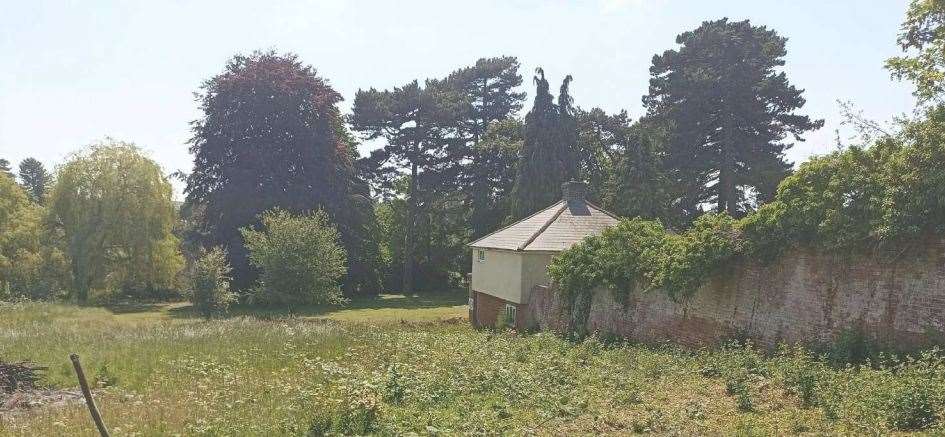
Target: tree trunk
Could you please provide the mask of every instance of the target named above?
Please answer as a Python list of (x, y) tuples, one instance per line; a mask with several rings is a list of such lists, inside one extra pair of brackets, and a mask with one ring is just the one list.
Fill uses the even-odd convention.
[(717, 211), (721, 213), (728, 212), (731, 216), (735, 216), (737, 212), (735, 177), (734, 135), (732, 126), (724, 126), (725, 132), (724, 131), (725, 142), (722, 144), (720, 168), (718, 187), (718, 200)]
[(409, 188), (407, 207), (408, 205), (407, 218), (405, 229), (402, 293), (407, 294), (413, 293), (413, 282), (414, 264), (415, 228), (417, 212), (417, 200), (416, 196), (417, 184), (417, 166), (414, 162), (411, 167), (411, 178)]

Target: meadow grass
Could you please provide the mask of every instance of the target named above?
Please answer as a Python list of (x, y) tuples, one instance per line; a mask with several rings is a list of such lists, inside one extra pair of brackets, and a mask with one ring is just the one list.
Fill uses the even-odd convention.
[[(50, 367), (44, 384), (63, 388), (76, 386), (67, 355), (76, 351), (99, 387), (95, 395), (114, 435), (177, 435), (436, 434), (622, 434), (640, 432), (692, 434), (883, 434), (912, 431), (941, 432), (945, 401), (945, 364), (934, 354), (879, 365), (836, 368), (798, 348), (787, 348), (774, 355), (763, 355), (751, 347), (737, 346), (693, 352), (672, 348), (601, 342), (594, 338), (574, 343), (547, 333), (522, 335), (475, 330), (455, 319), (465, 314), (464, 295), (432, 297), (387, 296), (356, 301), (344, 309), (316, 308), (273, 310), (251, 315), (247, 309), (237, 309), (233, 318), (206, 321), (193, 317), (185, 304), (164, 304), (91, 308), (41, 303), (0, 304), (0, 359), (14, 361), (27, 359)], [(0, 415), (0, 435), (96, 435), (84, 406), (79, 404)]]

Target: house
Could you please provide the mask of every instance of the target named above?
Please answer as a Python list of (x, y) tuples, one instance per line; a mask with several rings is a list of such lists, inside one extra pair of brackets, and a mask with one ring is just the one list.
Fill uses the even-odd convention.
[(553, 256), (590, 236), (597, 235), (604, 229), (616, 224), (619, 220), (614, 215), (586, 201), (586, 183), (573, 181), (562, 185), (562, 200), (524, 219), (483, 237), (469, 244), (472, 249), (472, 269), (470, 285), (470, 322), (475, 326), (493, 326), (501, 314), (518, 328), (526, 327), (526, 309), (530, 291), (537, 285), (545, 285), (549, 283), (547, 268)]

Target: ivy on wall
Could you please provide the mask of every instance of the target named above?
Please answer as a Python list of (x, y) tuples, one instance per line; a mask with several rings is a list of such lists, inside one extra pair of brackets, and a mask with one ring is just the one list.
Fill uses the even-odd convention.
[(833, 251), (864, 252), (895, 247), (905, 247), (923, 236), (945, 233), (945, 108), (930, 109), (924, 119), (904, 123), (900, 132), (881, 138), (868, 148), (854, 147), (812, 159), (802, 164), (796, 172), (782, 181), (774, 200), (738, 221), (724, 214), (709, 213), (699, 218), (690, 229), (680, 233), (671, 233), (658, 221), (635, 218), (626, 220), (595, 237), (590, 237), (554, 258), (548, 270), (559, 290), (576, 303), (597, 286), (613, 290), (618, 300), (632, 293), (659, 289), (676, 298), (693, 293), (705, 280), (741, 258), (772, 262), (791, 247), (804, 246)]

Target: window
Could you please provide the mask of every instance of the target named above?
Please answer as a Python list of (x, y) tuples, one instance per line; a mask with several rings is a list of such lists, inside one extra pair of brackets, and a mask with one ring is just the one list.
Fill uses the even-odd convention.
[(485, 254), (483, 250), (478, 250), (477, 253), (477, 258), (479, 262), (483, 262), (485, 258)]
[(505, 304), (505, 310), (506, 320), (511, 324), (515, 326), (517, 309), (516, 305), (512, 304)]

